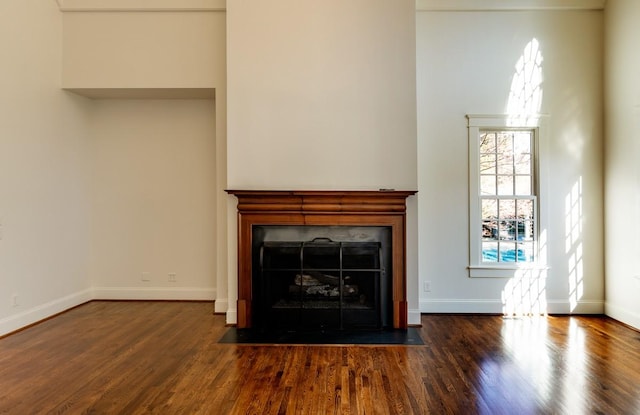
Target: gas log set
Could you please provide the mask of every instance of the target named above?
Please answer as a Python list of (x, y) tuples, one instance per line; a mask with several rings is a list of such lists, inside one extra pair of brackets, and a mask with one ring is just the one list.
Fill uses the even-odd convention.
[(255, 279), (255, 304), (260, 311), (257, 316), (259, 325), (263, 327), (298, 329), (313, 329), (380, 328), (389, 321), (383, 305), (388, 306), (390, 300), (382, 298), (382, 286), (388, 283), (385, 274), (383, 253), (381, 242), (337, 242), (327, 238), (316, 238), (306, 242), (276, 241), (264, 241), (258, 250), (258, 255)]

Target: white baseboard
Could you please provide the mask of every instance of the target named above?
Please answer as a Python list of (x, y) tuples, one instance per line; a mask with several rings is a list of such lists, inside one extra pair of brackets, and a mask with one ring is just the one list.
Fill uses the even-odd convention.
[(640, 331), (640, 314), (636, 312), (615, 305), (608, 302), (605, 305), (605, 314), (610, 317), (630, 326)]
[(604, 301), (593, 301), (587, 300), (583, 301), (579, 301), (575, 304), (565, 300), (547, 300), (547, 312), (550, 314), (604, 314)]
[(233, 309), (228, 309), (226, 312), (226, 324), (237, 324), (237, 310)]
[[(420, 300), (420, 313), (467, 313), (490, 314), (505, 314), (505, 307), (502, 301), (498, 300), (493, 300), (473, 299), (469, 300), (455, 299), (436, 299), (424, 300)], [(545, 312), (549, 314), (604, 314), (604, 301), (580, 301), (574, 304), (566, 300), (546, 300), (546, 310), (523, 310), (523, 312), (535, 314), (541, 314)]]
[(228, 299), (224, 298), (224, 299), (219, 298), (215, 300), (214, 312), (217, 313), (226, 313), (228, 310)]
[[(208, 301), (214, 301), (216, 292), (215, 288), (183, 287), (165, 287), (143, 288), (119, 287), (94, 287), (66, 296), (7, 317), (0, 320), (0, 336), (10, 333), (84, 303), (94, 300), (167, 300)], [(224, 308), (226, 312), (226, 300), (224, 300)]]
[(29, 309), (8, 317), (4, 318), (0, 320), (0, 336), (10, 333), (69, 309), (92, 300), (92, 289), (87, 289), (49, 302)]
[(215, 300), (216, 289), (212, 288), (190, 287), (152, 287), (148, 288), (130, 287), (93, 287), (93, 299), (98, 300), (184, 300), (211, 301)]
[(495, 300), (471, 300), (449, 299), (433, 299), (429, 300), (420, 300), (420, 309), (421, 313), (460, 313), (503, 314), (503, 305), (501, 301)]
[(420, 325), (421, 323), (421, 313), (419, 309), (409, 309), (408, 312), (408, 319), (407, 321), (409, 325)]

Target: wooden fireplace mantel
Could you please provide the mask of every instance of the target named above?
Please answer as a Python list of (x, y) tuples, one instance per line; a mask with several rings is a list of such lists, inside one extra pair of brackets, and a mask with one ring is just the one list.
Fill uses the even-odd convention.
[(406, 199), (417, 191), (382, 190), (378, 191), (277, 191), (255, 190), (227, 190), (227, 193), (237, 196), (238, 202), (238, 316), (237, 327), (242, 328), (250, 328), (252, 323), (252, 227), (267, 225), (318, 225), (367, 226), (387, 226), (391, 228), (392, 253), (392, 275), (393, 327), (403, 329), (408, 326), (408, 315), (406, 287)]

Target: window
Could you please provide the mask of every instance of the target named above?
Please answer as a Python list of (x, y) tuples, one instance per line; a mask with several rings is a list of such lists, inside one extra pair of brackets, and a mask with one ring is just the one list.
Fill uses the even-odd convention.
[(470, 196), (470, 276), (512, 276), (516, 269), (538, 267), (539, 195), (537, 153), (539, 134), (538, 121), (532, 125), (514, 126), (510, 120), (484, 116), (468, 116), (469, 124)]

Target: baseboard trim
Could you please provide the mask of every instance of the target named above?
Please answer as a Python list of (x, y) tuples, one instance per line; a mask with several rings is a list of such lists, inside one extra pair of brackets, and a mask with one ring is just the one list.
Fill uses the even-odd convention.
[(604, 301), (585, 300), (574, 303), (564, 300), (547, 300), (547, 314), (604, 314)]
[(228, 309), (226, 312), (226, 324), (229, 325), (236, 325), (237, 323), (237, 310), (233, 309), (234, 310)]
[(610, 317), (623, 323), (636, 329), (636, 330), (640, 330), (640, 314), (635, 312), (608, 302), (605, 302), (605, 314)]
[(411, 326), (417, 326), (421, 325), (421, 313), (419, 309), (409, 309), (408, 312), (408, 325)]
[(219, 298), (215, 300), (215, 304), (214, 311), (216, 313), (221, 313), (225, 314), (228, 310), (228, 299), (225, 298), (221, 299)]
[[(457, 299), (436, 299), (432, 300), (420, 300), (420, 313), (468, 313), (491, 314), (503, 314), (513, 307), (510, 305), (508, 309), (503, 302), (499, 300), (495, 300), (473, 299), (469, 300)], [(524, 314), (567, 314), (603, 314), (605, 309), (603, 301), (580, 301), (574, 304), (566, 300), (546, 300), (546, 309), (540, 310), (538, 304), (525, 310), (525, 307), (516, 307), (518, 311)]]
[(98, 300), (192, 300), (211, 301), (215, 300), (216, 289), (212, 288), (188, 287), (153, 287), (149, 288), (127, 287), (93, 287), (93, 299)]
[(87, 289), (46, 303), (23, 311), (0, 320), (0, 337), (19, 330), (72, 308), (92, 300), (92, 289)]

